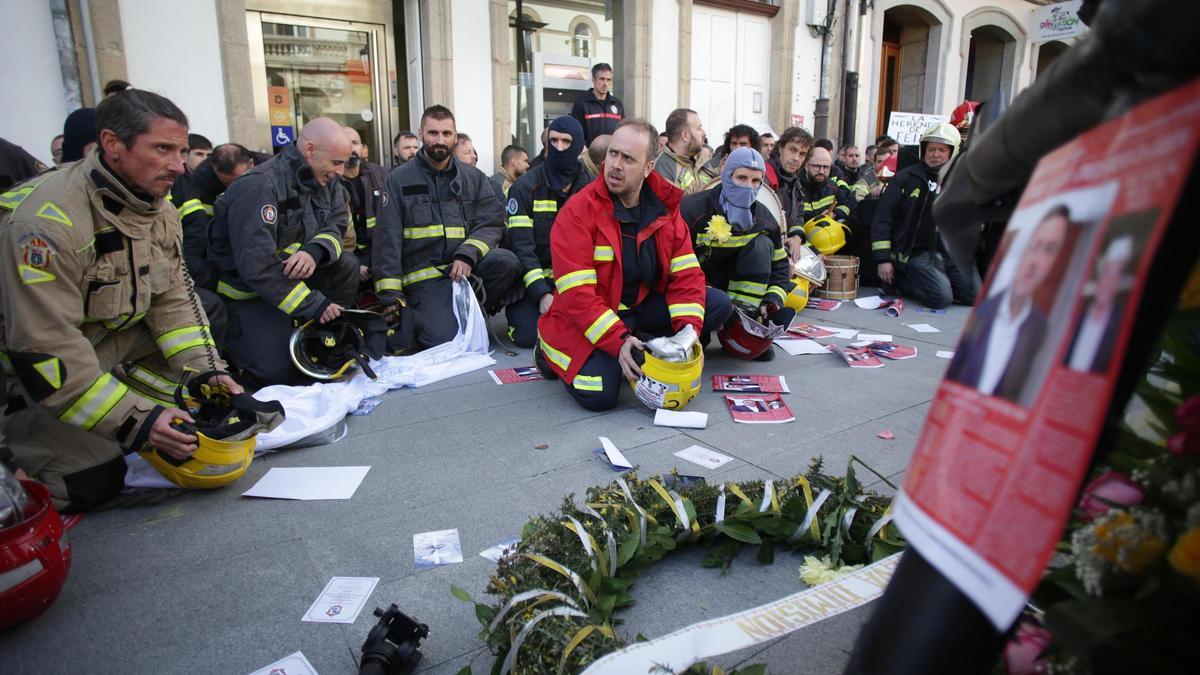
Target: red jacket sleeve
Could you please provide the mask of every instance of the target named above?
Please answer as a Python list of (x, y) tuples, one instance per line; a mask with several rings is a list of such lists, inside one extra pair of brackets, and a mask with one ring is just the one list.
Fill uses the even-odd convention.
[(588, 218), (581, 199), (569, 201), (558, 215), (551, 231), (551, 252), (557, 295), (553, 304), (553, 310), (572, 319), (583, 334), (593, 345), (614, 356), (618, 354), (628, 332), (624, 324), (598, 293), (595, 254), (595, 226), (593, 220)]
[(672, 214), (670, 227), (673, 234), (673, 248), (670, 253), (666, 298), (673, 328), (677, 332), (687, 325), (692, 325), (697, 334), (701, 334), (704, 317), (706, 292), (705, 278), (693, 250), (689, 228), (676, 210)]

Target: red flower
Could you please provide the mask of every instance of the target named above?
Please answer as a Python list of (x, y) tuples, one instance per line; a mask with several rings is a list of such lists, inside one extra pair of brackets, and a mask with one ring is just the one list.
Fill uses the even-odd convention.
[(1185, 402), (1176, 409), (1175, 416), (1180, 429), (1168, 439), (1167, 447), (1170, 452), (1177, 456), (1200, 454), (1200, 396), (1195, 396)]
[(1052, 641), (1052, 635), (1049, 631), (1030, 620), (1022, 620), (1014, 636), (1006, 645), (1003, 654), (1004, 664), (1008, 675), (1036, 675), (1044, 672), (1044, 668), (1047, 662), (1039, 658)]
[(1111, 469), (1098, 477), (1085, 487), (1079, 506), (1084, 512), (1085, 520), (1091, 520), (1104, 514), (1110, 509), (1112, 504), (1123, 506), (1133, 506), (1138, 504), (1142, 501), (1144, 494), (1140, 487), (1125, 476)]

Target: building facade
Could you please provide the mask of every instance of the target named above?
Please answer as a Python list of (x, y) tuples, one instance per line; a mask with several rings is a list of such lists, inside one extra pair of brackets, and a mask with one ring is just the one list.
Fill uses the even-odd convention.
[(839, 142), (868, 143), (886, 130), (891, 111), (948, 114), (961, 100), (1010, 100), (1073, 41), (1079, 30), (1046, 31), (1047, 15), (1069, 30), (1077, 0), (1050, 7), (1047, 0), (248, 0), (12, 0), (21, 5), (0, 28), (0, 53), (9, 65), (0, 75), (5, 91), (18, 93), (0, 114), (0, 135), (49, 161), (49, 143), (70, 110), (97, 102), (103, 82), (119, 78), (170, 97), (188, 113), (193, 129), (217, 143), (230, 140), (264, 151), (287, 143), (306, 120), (325, 114), (359, 131), (376, 161), (387, 164), (393, 135), (414, 127), (424, 106), (439, 102), (454, 109), (459, 128), (473, 137), (482, 169), (490, 173), (503, 147), (513, 141), (537, 153), (542, 126), (590, 87), (590, 66), (601, 61), (615, 66), (615, 92), (624, 101), (627, 115), (644, 117), (660, 127), (672, 108), (696, 109), (714, 146), (732, 124), (744, 123), (777, 133), (796, 124)]

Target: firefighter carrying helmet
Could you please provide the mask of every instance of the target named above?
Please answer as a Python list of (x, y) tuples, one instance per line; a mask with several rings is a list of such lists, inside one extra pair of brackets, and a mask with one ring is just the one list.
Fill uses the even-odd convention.
[(272, 430), (284, 421), (285, 414), (282, 405), (276, 401), (258, 401), (248, 394), (231, 394), (225, 385), (211, 385), (206, 383), (217, 372), (210, 372), (193, 377), (186, 386), (189, 395), (185, 401), (183, 393), (185, 386), (181, 384), (175, 394), (176, 404), (180, 409), (187, 410), (195, 421), (191, 423), (176, 418), (171, 426), (182, 433), (197, 436), (197, 450), (189, 457), (181, 461), (156, 448), (143, 449), (138, 452), (168, 480), (183, 488), (212, 489), (232, 483), (243, 475), (252, 461), (258, 433)]

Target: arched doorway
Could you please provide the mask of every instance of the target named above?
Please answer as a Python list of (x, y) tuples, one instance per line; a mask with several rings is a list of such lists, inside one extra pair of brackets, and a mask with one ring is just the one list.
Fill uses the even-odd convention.
[(1006, 101), (1011, 92), (1015, 68), (1016, 39), (1004, 30), (994, 25), (984, 25), (971, 31), (966, 68), (964, 96), (966, 100), (985, 102), (999, 96)]
[(1066, 43), (1055, 40), (1044, 43), (1038, 47), (1035, 78), (1040, 77), (1045, 70), (1056, 60), (1066, 52), (1069, 47)]
[(940, 75), (942, 22), (931, 12), (915, 5), (905, 4), (886, 9), (883, 13), (880, 34), (880, 58), (878, 70), (876, 124), (876, 136), (886, 133), (890, 113), (894, 111), (913, 112), (936, 112), (938, 83)]

